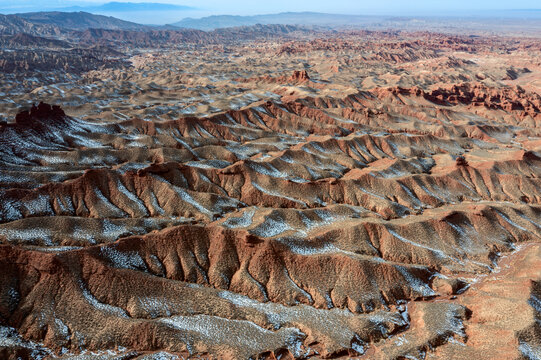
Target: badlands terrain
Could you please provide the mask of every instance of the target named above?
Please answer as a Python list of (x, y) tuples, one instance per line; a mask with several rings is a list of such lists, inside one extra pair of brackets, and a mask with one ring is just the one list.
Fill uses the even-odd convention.
[(541, 35), (498, 35), (389, 30), (337, 30), (289, 25), (259, 25), (203, 31), (191, 29), (70, 29), (8, 16), (0, 19), (0, 226), (0, 359), (540, 359), (541, 347)]

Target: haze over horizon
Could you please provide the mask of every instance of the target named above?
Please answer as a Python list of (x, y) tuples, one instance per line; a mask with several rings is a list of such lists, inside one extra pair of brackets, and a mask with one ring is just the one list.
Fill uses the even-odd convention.
[[(437, 2), (425, 0), (413, 0), (406, 3), (396, 0), (381, 0), (376, 3), (364, 1), (339, 0), (331, 2), (302, 0), (293, 2), (282, 0), (271, 2), (256, 3), (243, 0), (222, 1), (212, 0), (197, 1), (193, 0), (172, 0), (154, 1), (155, 3), (181, 5), (193, 8), (168, 11), (153, 11), (150, 20), (147, 12), (137, 11), (114, 11), (96, 10), (95, 6), (107, 3), (107, 1), (93, 0), (82, 1), (62, 0), (47, 1), (43, 0), (22, 0), (15, 3), (11, 0), (0, 0), (0, 12), (5, 14), (23, 12), (63, 10), (68, 11), (89, 11), (97, 14), (110, 15), (126, 20), (144, 23), (164, 24), (180, 20), (187, 17), (201, 17), (215, 15), (252, 15), (273, 14), (283, 12), (300, 12), (304, 11), (339, 14), (372, 15), (439, 16), (445, 15), (458, 16), (518, 16), (512, 12), (506, 13), (508, 9), (521, 10), (539, 10), (539, 5), (537, 1), (529, 0), (521, 0), (510, 3), (506, 1), (473, 1), (459, 0), (452, 3), (441, 1)], [(133, 3), (140, 3), (144, 1), (136, 1), (121, 0), (114, 2)], [(147, 3), (152, 3), (152, 0), (148, 0)], [(541, 12), (536, 11), (534, 15)]]

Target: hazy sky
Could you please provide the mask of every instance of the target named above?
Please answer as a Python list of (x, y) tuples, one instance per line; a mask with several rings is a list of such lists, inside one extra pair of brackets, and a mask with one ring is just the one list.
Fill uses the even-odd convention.
[[(510, 14), (517, 17), (517, 12), (501, 11), (505, 9), (541, 9), (541, 0), (515, 0), (511, 1), (497, 0), (343, 0), (195, 0), (0, 0), (0, 12), (5, 14), (22, 12), (58, 10), (66, 7), (92, 5), (114, 1), (123, 2), (144, 2), (167, 3), (190, 6), (197, 9), (192, 11), (173, 11), (148, 13), (144, 12), (119, 12), (107, 13), (99, 12), (99, 14), (113, 16), (126, 20), (147, 24), (160, 24), (173, 23), (187, 17), (198, 18), (211, 15), (248, 15), (265, 14), (292, 11), (308, 11), (341, 14), (368, 15), (394, 15), (415, 16), (430, 15), (491, 16), (495, 14), (499, 16)], [(533, 15), (537, 18), (541, 18), (541, 11), (528, 12), (528, 17)]]
[[(408, 13), (428, 13), (452, 11), (465, 11), (489, 9), (526, 9), (541, 8), (541, 0), (515, 0), (511, 1), (499, 0), (411, 0), (273, 0), (267, 1), (257, 0), (130, 0), (132, 2), (153, 2), (172, 3), (196, 7), (205, 12), (219, 14), (247, 14), (274, 13), (282, 11), (312, 11), (357, 14), (369, 13), (394, 14), (401, 12)], [(112, 0), (85, 0), (81, 1), (73, 0), (0, 0), (0, 8), (5, 9), (11, 7), (21, 8), (26, 7), (33, 8), (42, 6), (47, 8), (56, 7), (65, 7), (87, 3), (104, 3)], [(125, 2), (129, 0), (115, 0)]]
[(362, 13), (366, 11), (395, 12), (399, 10), (408, 11), (429, 11), (481, 9), (540, 8), (540, 0), (516, 0), (512, 1), (496, 0), (454, 0), (450, 1), (426, 0), (326, 0), (274, 0), (268, 1), (254, 0), (250, 1), (240, 0), (206, 0), (200, 1), (188, 0), (186, 1), (170, 1), (188, 5), (225, 11), (232, 13), (247, 12), (251, 13), (285, 11), (299, 11), (303, 10), (329, 12), (352, 12)]

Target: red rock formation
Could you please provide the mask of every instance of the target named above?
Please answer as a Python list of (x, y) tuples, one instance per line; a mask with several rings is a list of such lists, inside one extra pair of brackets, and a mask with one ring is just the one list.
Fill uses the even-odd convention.
[(60, 107), (56, 105), (51, 106), (51, 105), (40, 102), (37, 106), (33, 105), (29, 111), (23, 111), (17, 114), (15, 120), (16, 125), (23, 127), (31, 127), (37, 122), (50, 120), (51, 121), (62, 121), (66, 115)]
[[(506, 52), (513, 44), (498, 39), (398, 32), (346, 32), (335, 42), (336, 33), (301, 41), (288, 41), (301, 28), (272, 25), (204, 32), (155, 30), (147, 33), (92, 30), (80, 35), (92, 44), (100, 41), (135, 46), (187, 45), (152, 55), (135, 70), (93, 72), (73, 81), (72, 94), (65, 91), (66, 103), (98, 93), (95, 84), (122, 84), (122, 90), (79, 107), (66, 107), (69, 116), (95, 110), (89, 117), (67, 116), (61, 108), (40, 103), (0, 126), (0, 359), (71, 357), (76, 356), (144, 359), (165, 357), (239, 359), (350, 358), (391, 359), (412, 358), (461, 359), (526, 357), (541, 345), (537, 305), (540, 294), (541, 184), (540, 97), (531, 87), (505, 86), (498, 83), (511, 67), (507, 63), (493, 82), (490, 74), (476, 75), (478, 65), (450, 56), (455, 50), (482, 53), (494, 47)], [(282, 50), (279, 66), (290, 60), (298, 67), (296, 52), (332, 52), (332, 62), (313, 61), (308, 72), (239, 71), (252, 55)], [(216, 82), (204, 66), (201, 77), (171, 66), (169, 56), (179, 56), (185, 66), (190, 50), (223, 55), (212, 72), (235, 69)], [(181, 116), (181, 107), (162, 105), (179, 94), (189, 94), (201, 113), (217, 102), (250, 98), (235, 110), (210, 111), (203, 116)], [(256, 49), (243, 59), (234, 38), (280, 38), (280, 42), (246, 43)], [(98, 47), (94, 53), (118, 56), (109, 49)], [(449, 69), (449, 77), (426, 74)], [(456, 74), (461, 83), (445, 83)], [(147, 88), (133, 91), (142, 79)], [(30, 95), (48, 96), (40, 88)], [(240, 84), (227, 81), (241, 75)], [(421, 73), (412, 68), (427, 64)], [(328, 71), (335, 63), (340, 73)], [(379, 87), (379, 83), (402, 86)], [(168, 118), (157, 115), (169, 110)]]
[(300, 71), (297, 70), (291, 75), (290, 80), (293, 82), (302, 82), (310, 80), (310, 78), (306, 70)]

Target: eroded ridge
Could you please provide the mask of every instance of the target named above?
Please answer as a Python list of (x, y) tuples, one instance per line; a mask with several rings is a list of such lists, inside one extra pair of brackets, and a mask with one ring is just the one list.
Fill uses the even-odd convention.
[[(489, 63), (488, 39), (471, 40), (424, 34), (416, 41), (407, 38), (401, 57), (378, 51), (375, 33), (370, 33), (371, 56), (362, 55), (380, 75), (372, 74), (354, 85), (348, 57), (359, 51), (350, 41), (360, 34), (347, 33), (337, 47), (330, 47), (328, 38), (303, 42), (277, 42), (272, 46), (279, 54), (273, 68), (295, 63), (306, 53), (319, 54), (323, 49), (337, 58), (330, 64), (316, 58), (314, 65), (284, 74), (264, 73), (256, 64), (251, 74), (225, 74), (213, 89), (200, 79), (191, 82), (202, 89), (191, 101), (206, 99), (208, 106), (168, 119), (119, 102), (123, 112), (104, 109), (104, 117), (83, 115), (85, 107), (75, 100), (62, 107), (40, 103), (0, 126), (0, 355), (9, 358), (71, 358), (136, 359), (189, 358), (270, 359), (301, 358), (431, 359), (454, 358), (535, 358), (541, 349), (539, 325), (539, 243), (541, 236), (541, 99), (534, 83), (524, 85), (522, 78), (539, 76), (539, 66), (518, 72), (519, 62), (504, 76)], [(172, 50), (171, 57), (123, 69), (124, 78), (138, 83), (141, 70), (154, 80), (165, 74), (156, 70), (179, 55)], [(151, 88), (114, 96), (136, 99), (158, 90), (168, 97), (176, 91), (154, 84)], [(419, 85), (407, 85), (422, 78), (413, 65), (433, 66), (434, 76)], [(472, 43), (483, 44), (483, 60), (470, 60), (476, 48)], [(241, 93), (245, 100), (224, 105), (223, 97), (237, 98)], [(385, 46), (396, 34), (379, 34)], [(219, 101), (223, 107), (209, 112), (208, 105)], [(90, 72), (85, 81), (103, 81)], [(518, 44), (515, 51), (535, 57)], [(115, 78), (120, 70), (102, 70)], [(457, 68), (469, 76), (455, 77)], [(244, 87), (224, 96), (234, 86)], [(392, 78), (393, 66), (401, 79)], [(385, 48), (400, 53), (402, 47)]]

